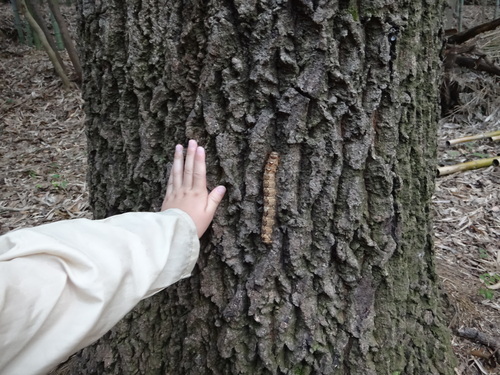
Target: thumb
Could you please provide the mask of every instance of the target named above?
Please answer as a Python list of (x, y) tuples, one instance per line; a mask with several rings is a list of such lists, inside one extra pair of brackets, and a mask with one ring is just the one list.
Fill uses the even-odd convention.
[(211, 191), (208, 197), (207, 206), (207, 211), (211, 213), (211, 214), (215, 214), (215, 212), (218, 206), (222, 200), (224, 196), (226, 191), (225, 187), (221, 185), (222, 186), (218, 186)]

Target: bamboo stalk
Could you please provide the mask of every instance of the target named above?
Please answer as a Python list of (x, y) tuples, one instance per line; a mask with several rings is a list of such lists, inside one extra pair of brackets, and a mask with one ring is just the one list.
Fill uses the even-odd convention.
[[(48, 28), (44, 19), (42, 10), (40, 7), (43, 1), (39, 0), (23, 0), (29, 12), (38, 25), (42, 31), (50, 46), (54, 51), (54, 53), (60, 64), (66, 73), (66, 69), (63, 61), (58, 51), (55, 43), (52, 34)], [(34, 35), (37, 48), (40, 49), (43, 47), (45, 49), (42, 39), (38, 37), (38, 32), (34, 31), (33, 35)], [(18, 0), (19, 4), (22, 0)]]
[(11, 1), (11, 6), (14, 18), (14, 23), (18, 36), (20, 43), (25, 44), (27, 39), (25, 36), (23, 29), (23, 24), (20, 17), (17, 7), (17, 5), (16, 1)]
[(50, 9), (60, 28), (64, 45), (65, 46), (76, 73), (78, 82), (82, 82), (82, 70), (79, 58), (78, 53), (72, 40), (68, 29), (65, 21), (61, 13), (59, 5), (58, 0), (49, 0), (48, 3)]
[(475, 135), (458, 138), (447, 141), (446, 140), (446, 145), (449, 146), (457, 144), (483, 139), (491, 137), (499, 136), (500, 134), (500, 130), (496, 131), (484, 133), (483, 133)]
[(438, 167), (437, 176), (442, 176), (458, 172), (460, 172), (482, 168), (488, 167), (492, 165), (498, 166), (500, 163), (500, 156), (496, 156), (496, 157), (481, 159), (463, 163), (452, 165), (450, 166)]
[(50, 16), (54, 33), (55, 43), (56, 41), (57, 50), (62, 51), (64, 50), (64, 45), (61, 33), (61, 30), (59, 26), (58, 22), (55, 17), (53, 12), (51, 10)]
[(56, 56), (55, 52), (50, 45), (43, 31), (30, 13), (27, 7), (25, 0), (20, 0), (20, 8), (24, 16), (39, 37), (57, 73), (60, 77), (63, 82), (64, 87), (67, 88), (71, 87), (71, 84), (65, 72), (63, 66), (59, 62)]

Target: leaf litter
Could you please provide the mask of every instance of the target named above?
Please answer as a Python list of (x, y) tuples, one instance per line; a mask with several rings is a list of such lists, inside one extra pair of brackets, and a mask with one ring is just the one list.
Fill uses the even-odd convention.
[[(461, 375), (500, 374), (500, 362), (491, 360), (493, 350), (489, 347), (460, 337), (457, 332), (464, 327), (477, 329), (500, 342), (500, 291), (493, 289), (490, 281), (500, 277), (500, 167), (491, 167), (453, 174), (437, 178), (433, 202), (436, 262), (437, 270), (447, 297), (449, 324), (454, 334), (452, 344), (459, 361), (456, 373)], [(450, 165), (500, 155), (500, 142), (483, 140), (446, 146), (445, 142), (455, 138), (500, 130), (500, 77), (456, 67), (453, 77), (460, 87), (460, 104), (451, 115), (441, 120), (438, 136), (438, 166)], [(485, 54), (498, 65), (500, 57), (500, 30), (496, 30), (480, 35), (469, 43), (476, 45), (477, 50)], [(482, 12), (483, 7), (468, 6), (465, 21), (472, 27), (485, 21)], [(482, 357), (477, 353), (482, 353), (490, 359)]]
[[(15, 229), (32, 226), (64, 219), (91, 217), (88, 207), (88, 196), (85, 179), (86, 173), (86, 156), (83, 105), (79, 89), (63, 90), (59, 79), (54, 73), (53, 68), (44, 51), (34, 49), (15, 43), (5, 35), (0, 41), (0, 136), (0, 234)], [(10, 6), (2, 4), (0, 8), (1, 25), (13, 25)]]
[[(0, 190), (0, 234), (16, 229), (67, 219), (92, 217), (89, 209), (86, 179), (86, 143), (81, 93), (76, 88), (64, 90), (45, 53), (16, 43), (0, 28)], [(487, 289), (480, 276), (487, 274), (500, 275), (500, 168), (491, 167), (437, 178), (433, 204), (436, 260), (438, 273), (445, 292), (445, 304), (450, 327), (453, 333), (452, 344), (460, 363), (455, 372), (461, 375), (500, 374), (499, 364), (495, 368), (484, 358), (478, 357), (476, 351), (488, 352), (488, 348), (462, 338), (455, 333), (460, 327), (472, 327), (493, 337), (500, 337), (500, 292), (493, 289), (486, 299), (479, 291)], [(441, 165), (455, 164), (488, 155), (495, 156), (499, 151), (499, 142), (478, 141), (447, 147), (444, 141), (463, 136), (500, 129), (500, 89), (498, 79), (485, 74), (461, 70), (454, 74), (462, 89), (461, 100), (463, 104), (451, 115), (441, 120), (438, 141), (438, 160)], [(483, 36), (480, 42), (499, 57), (499, 33), (493, 31), (491, 39)], [(13, 25), (10, 7), (0, 3), (0, 25)], [(69, 65), (67, 54), (62, 53), (64, 60)]]

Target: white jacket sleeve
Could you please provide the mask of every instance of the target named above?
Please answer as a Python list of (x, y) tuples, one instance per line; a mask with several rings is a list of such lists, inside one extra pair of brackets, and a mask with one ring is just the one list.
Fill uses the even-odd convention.
[(189, 276), (196, 262), (199, 251), (199, 243), (195, 226), (191, 218), (180, 210), (171, 209), (160, 213), (129, 213), (95, 221), (83, 219), (64, 221), (12, 232), (0, 237), (0, 375), (45, 374), (75, 352), (97, 340), (111, 328), (143, 298), (150, 296), (181, 279)]

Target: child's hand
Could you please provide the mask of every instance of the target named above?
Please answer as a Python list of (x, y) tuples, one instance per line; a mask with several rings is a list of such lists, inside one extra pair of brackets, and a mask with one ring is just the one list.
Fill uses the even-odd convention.
[(189, 214), (196, 226), (199, 238), (201, 237), (211, 223), (216, 210), (224, 195), (226, 190), (224, 186), (218, 186), (209, 194), (207, 190), (206, 179), (205, 151), (203, 147), (197, 146), (197, 141), (189, 140), (185, 161), (183, 164), (183, 146), (177, 145), (175, 149), (174, 160), (168, 182), (166, 194), (162, 206), (162, 210), (173, 208), (177, 208)]

